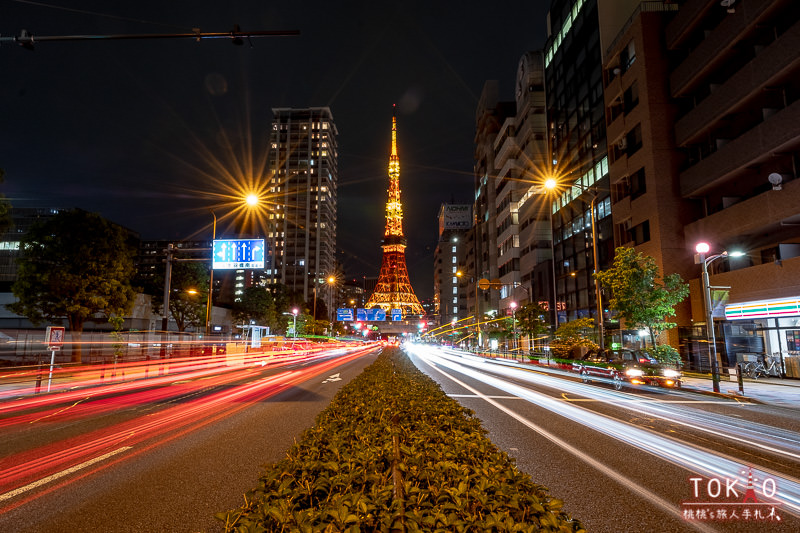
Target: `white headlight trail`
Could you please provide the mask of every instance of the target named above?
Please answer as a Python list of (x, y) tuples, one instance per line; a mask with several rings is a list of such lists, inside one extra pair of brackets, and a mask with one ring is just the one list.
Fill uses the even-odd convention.
[[(574, 404), (534, 391), (473, 369), (468, 366), (470, 362), (453, 356), (442, 357), (432, 348), (417, 345), (410, 351), (427, 362), (448, 368), (537, 405), (695, 473), (709, 477), (742, 479), (743, 464), (731, 458), (620, 421), (579, 407)], [(617, 405), (629, 395), (622, 393), (587, 387), (582, 384), (499, 365), (492, 365), (491, 372), (550, 386), (559, 390), (568, 390), (584, 396), (589, 396)], [(800, 516), (800, 483), (797, 479), (764, 469), (753, 468), (752, 473), (760, 478), (770, 477), (776, 480), (778, 488), (775, 498), (783, 503), (782, 508), (787, 512)], [(485, 396), (437, 367), (442, 374), (479, 395), (486, 401), (521, 421), (541, 434), (545, 431), (512, 410)], [(657, 411), (652, 402), (638, 404), (636, 408), (640, 412), (645, 405), (648, 412)], [(796, 458), (798, 454), (766, 446), (771, 451)], [(710, 431), (717, 435), (746, 442), (734, 435), (720, 435), (719, 428)], [(784, 432), (783, 440), (791, 436), (796, 443), (800, 435)], [(590, 462), (595, 461), (579, 452), (581, 458)], [(662, 418), (674, 420), (665, 416), (653, 414)], [(561, 440), (560, 445), (571, 446)], [(713, 415), (719, 419), (723, 415)]]

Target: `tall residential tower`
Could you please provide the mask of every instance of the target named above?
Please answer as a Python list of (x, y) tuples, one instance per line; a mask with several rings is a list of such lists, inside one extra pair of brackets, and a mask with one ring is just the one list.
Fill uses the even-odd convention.
[(267, 269), (267, 276), (270, 281), (285, 284), (290, 291), (302, 292), (307, 301), (316, 286), (323, 283), (335, 270), (337, 195), (338, 170), (337, 131), (330, 109), (326, 107), (301, 109), (273, 108), (273, 120), (270, 138), (269, 169), (272, 181), (269, 191), (272, 200), (266, 234), (271, 262)]

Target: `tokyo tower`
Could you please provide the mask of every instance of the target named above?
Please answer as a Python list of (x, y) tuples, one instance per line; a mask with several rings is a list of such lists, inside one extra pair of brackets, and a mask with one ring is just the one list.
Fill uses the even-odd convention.
[(365, 307), (370, 308), (380, 307), (389, 313), (391, 309), (402, 309), (404, 315), (425, 315), (424, 311), (412, 288), (407, 269), (405, 257), (406, 239), (403, 234), (402, 225), (403, 214), (399, 186), (400, 166), (397, 151), (397, 138), (396, 117), (393, 112), (391, 138), (391, 151), (388, 170), (389, 179), (388, 200), (386, 206), (386, 226), (382, 243), (383, 255), (381, 270), (377, 284)]

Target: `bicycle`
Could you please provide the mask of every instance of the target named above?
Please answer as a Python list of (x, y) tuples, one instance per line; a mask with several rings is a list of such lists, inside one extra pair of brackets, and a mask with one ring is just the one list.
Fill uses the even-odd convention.
[(780, 376), (780, 369), (777, 360), (771, 357), (763, 357), (755, 362), (749, 362), (744, 365), (742, 369), (743, 374), (753, 379), (757, 379), (762, 376), (766, 377), (775, 376)]

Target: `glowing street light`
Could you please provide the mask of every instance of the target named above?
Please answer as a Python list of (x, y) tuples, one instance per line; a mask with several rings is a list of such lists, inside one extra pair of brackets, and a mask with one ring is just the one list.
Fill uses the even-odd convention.
[(293, 338), (297, 337), (296, 325), (296, 321), (299, 311), (296, 307), (292, 309), (293, 321)]
[(517, 302), (511, 301), (509, 305), (512, 311), (512, 326), (513, 344), (513, 348), (516, 349), (517, 347), (516, 340), (517, 336), (516, 334), (516, 330), (515, 311), (517, 307)]
[(709, 353), (709, 361), (711, 368), (713, 391), (720, 392), (720, 381), (719, 366), (721, 362), (716, 347), (716, 342), (713, 318), (713, 312), (711, 298), (711, 287), (709, 282), (708, 265), (718, 259), (726, 257), (740, 257), (746, 254), (740, 251), (736, 251), (729, 253), (726, 251), (706, 257), (706, 255), (710, 250), (710, 245), (705, 242), (698, 242), (694, 250), (699, 254), (699, 261), (702, 266), (702, 289), (704, 293), (704, 303), (706, 318), (707, 338)]
[[(595, 208), (597, 199), (597, 192), (592, 188), (586, 187), (576, 182), (568, 185), (571, 187), (577, 188), (583, 193), (588, 193), (591, 195), (590, 210), (594, 271), (595, 275), (599, 272), (598, 249)], [(604, 322), (600, 284), (596, 277), (594, 278), (597, 313), (597, 320), (599, 331), (599, 346), (602, 351), (605, 347)], [(557, 300), (556, 293), (554, 238), (550, 238), (553, 248), (553, 278), (554, 304)], [(552, 191), (556, 190), (558, 183), (555, 178), (550, 177), (545, 180), (544, 184), (545, 188)], [(549, 209), (551, 220), (551, 231), (552, 229), (552, 208)]]
[[(210, 336), (211, 317), (213, 294), (213, 257), (212, 259), (212, 267), (209, 273), (209, 287), (206, 305), (205, 328), (205, 335)], [(258, 206), (260, 202), (260, 199), (258, 195), (254, 193), (250, 193), (244, 197), (244, 202), (248, 208), (254, 208)], [(215, 211), (211, 210), (212, 218), (213, 216), (212, 233), (212, 254), (213, 252), (213, 242), (216, 238), (217, 217)]]

